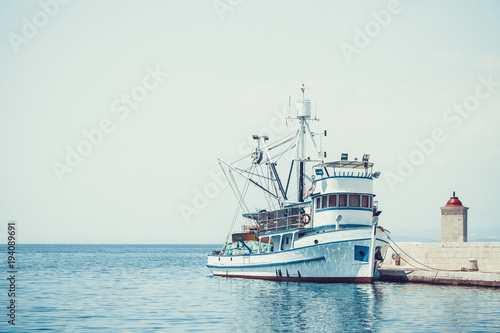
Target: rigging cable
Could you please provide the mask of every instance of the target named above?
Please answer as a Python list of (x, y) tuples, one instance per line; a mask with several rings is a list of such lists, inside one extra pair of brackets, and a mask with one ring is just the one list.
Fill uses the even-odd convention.
[(280, 153), (272, 157), (273, 159), (277, 157), (276, 162), (283, 157), (285, 153), (289, 151), (293, 148), (294, 148), (295, 142), (296, 141), (292, 141), (292, 142), (288, 147), (287, 149)]
[[(249, 210), (244, 201), (244, 197), (241, 193), (231, 170), (232, 169), (228, 169), (230, 175), (236, 190), (238, 194), (239, 201), (238, 205), (243, 205), (247, 213), (249, 213)], [(248, 186), (248, 184), (250, 181), (249, 177), (245, 183), (244, 187)]]
[(317, 154), (318, 154), (318, 157), (321, 158), (321, 151), (319, 150), (318, 149), (315, 141), (314, 138), (313, 132), (311, 132), (308, 122), (307, 124), (306, 122), (307, 130), (308, 131), (312, 142)]
[[(270, 195), (266, 192), (264, 192), (266, 201), (268, 206), (271, 210), (274, 209), (272, 202), (272, 200), (270, 200)], [(266, 185), (268, 188), (269, 186), (269, 181), (267, 177), (264, 177), (264, 171), (262, 169), (262, 165), (260, 165), (260, 170), (262, 174), (262, 178), (263, 176), (267, 182)]]
[[(228, 180), (233, 191), (233, 192), (239, 199), (238, 205), (234, 214), (230, 229), (229, 230), (226, 239), (226, 244), (227, 244), (237, 218), (239, 214), (239, 211), (243, 205), (247, 212), (249, 212), (249, 211), (244, 202), (244, 196), (246, 192), (248, 189), (250, 181), (247, 179), (244, 186), (244, 194), (242, 195), (237, 186), (236, 182), (232, 173), (230, 169), (228, 169), (230, 176), (231, 174), (231, 178), (230, 180), (229, 177), (228, 178), (223, 168), (223, 170), (224, 174)], [(231, 179), (233, 181), (234, 185), (234, 188), (231, 183)]]

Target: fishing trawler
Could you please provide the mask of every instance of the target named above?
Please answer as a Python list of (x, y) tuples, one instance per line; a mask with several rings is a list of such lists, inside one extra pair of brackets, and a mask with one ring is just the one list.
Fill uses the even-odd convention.
[[(309, 123), (320, 120), (311, 116), (311, 101), (304, 97), (306, 87), (301, 84), (302, 99), (297, 102), (296, 116), (288, 116), (287, 120), (298, 121), (298, 129), (272, 144), (268, 144), (269, 137), (253, 135), (257, 147), (247, 156), (251, 165), (247, 168), (238, 167), (241, 159), (231, 164), (219, 159), (219, 163), (238, 201), (235, 217), (239, 216), (246, 221), (239, 232), (233, 233), (234, 221), (222, 250), (215, 250), (208, 257), (207, 266), (213, 275), (223, 277), (305, 282), (332, 283), (337, 282), (360, 283), (372, 283), (389, 246), (388, 231), (378, 225), (380, 212), (373, 190), (373, 181), (380, 176), (380, 172), (374, 172), (367, 153), (359, 160), (355, 158), (350, 160), (347, 153), (343, 153), (338, 161), (325, 162), (326, 154), (322, 149), (321, 137), (327, 136), (327, 131), (316, 133), (311, 131)], [(249, 211), (245, 196), (249, 187), (254, 187), (266, 197), (267, 207)], [(277, 163), (288, 152), (293, 153), (285, 186), (278, 172)], [(289, 200), (289, 194), (292, 182), (296, 184), (297, 200)], [(316, 151), (312, 159), (306, 153), (306, 143)], [(246, 182), (243, 186), (237, 182), (235, 176), (239, 177)], [(307, 165), (311, 165), (310, 172), (307, 172)]]

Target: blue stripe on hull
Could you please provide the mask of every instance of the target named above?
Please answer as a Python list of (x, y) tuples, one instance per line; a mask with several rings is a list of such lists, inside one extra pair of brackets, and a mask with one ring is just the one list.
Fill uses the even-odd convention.
[(243, 265), (211, 265), (207, 264), (206, 266), (208, 267), (217, 268), (251, 268), (256, 267), (273, 266), (277, 266), (289, 264), (294, 264), (307, 262), (316, 261), (321, 261), (327, 259), (323, 256), (320, 257), (319, 257), (308, 259), (304, 259), (292, 261), (283, 262), (271, 263), (263, 264), (259, 264), (251, 265), (253, 264)]

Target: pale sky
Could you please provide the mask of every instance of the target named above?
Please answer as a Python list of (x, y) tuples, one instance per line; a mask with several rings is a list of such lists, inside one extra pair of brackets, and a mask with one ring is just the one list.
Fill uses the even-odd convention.
[[(440, 210), (454, 191), (469, 209), (469, 238), (500, 241), (500, 226), (497, 208), (500, 156), (500, 3), (496, 1), (268, 1), (205, 0), (201, 1), (67, 1), (2, 1), (0, 2), (0, 171), (0, 234), (5, 238), (6, 222), (17, 220), (20, 243), (223, 243), (237, 202), (229, 188), (212, 176), (219, 171), (217, 157), (231, 162), (253, 148), (248, 142), (252, 134), (270, 132), (271, 140), (289, 132), (277, 114), (288, 107), (288, 95), (297, 100), (301, 81), (314, 89), (306, 91), (322, 121), (314, 129), (330, 133), (322, 142), (330, 160), (345, 152), (356, 158), (367, 152), (382, 175), (373, 186), (383, 213), (379, 222), (398, 239), (421, 238), (440, 240)], [(79, 149), (85, 156), (67, 156)]]

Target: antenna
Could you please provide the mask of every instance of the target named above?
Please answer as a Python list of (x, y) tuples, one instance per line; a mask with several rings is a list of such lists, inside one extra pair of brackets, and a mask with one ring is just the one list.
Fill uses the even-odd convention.
[(308, 89), (313, 89), (310, 87), (306, 87), (303, 82), (302, 80), (302, 85), (299, 87), (302, 93), (302, 99), (304, 102), (305, 98), (305, 90)]

